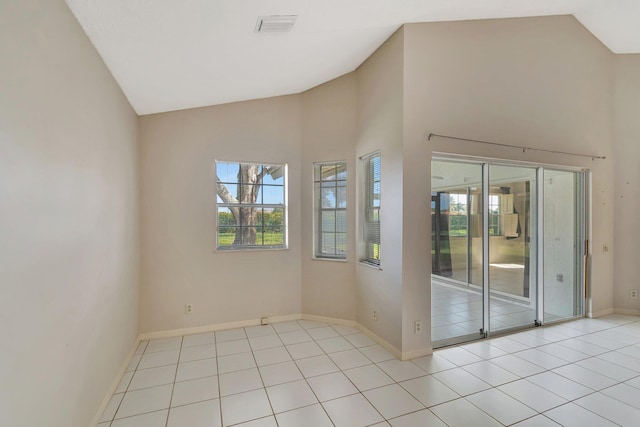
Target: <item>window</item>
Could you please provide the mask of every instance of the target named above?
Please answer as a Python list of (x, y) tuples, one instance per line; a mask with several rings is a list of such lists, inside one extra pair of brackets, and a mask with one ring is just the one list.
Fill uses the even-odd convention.
[(346, 188), (347, 171), (345, 162), (333, 162), (331, 163), (315, 163), (314, 169), (315, 232), (315, 257), (320, 258), (345, 259), (347, 247), (346, 222), (347, 213)]
[(501, 204), (501, 195), (489, 195), (489, 235), (497, 236), (501, 234), (500, 224)]
[(467, 208), (467, 193), (461, 194), (453, 193), (449, 195), (449, 236), (467, 236), (467, 222), (468, 217)]
[(381, 189), (380, 185), (381, 169), (381, 160), (380, 153), (375, 153), (362, 158), (365, 176), (364, 224), (363, 235), (365, 250), (361, 261), (376, 266), (380, 266), (380, 225)]
[(221, 250), (286, 248), (286, 164), (260, 164), (216, 161), (217, 223), (217, 248)]

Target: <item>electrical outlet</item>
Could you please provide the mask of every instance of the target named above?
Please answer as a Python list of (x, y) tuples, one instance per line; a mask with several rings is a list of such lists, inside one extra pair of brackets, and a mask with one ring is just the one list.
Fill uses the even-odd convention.
[(631, 289), (629, 295), (631, 299), (636, 299), (638, 296), (638, 291), (635, 289)]
[(416, 333), (417, 334), (422, 332), (422, 328), (421, 321), (415, 321), (414, 326), (414, 333)]
[(556, 273), (556, 281), (559, 282), (563, 282), (563, 275), (562, 273), (558, 273), (557, 275)]
[(261, 317), (260, 321), (261, 325), (268, 325), (268, 318), (266, 317)]
[(372, 312), (372, 317), (374, 321), (377, 321), (378, 319), (378, 313), (376, 309), (373, 309)]
[(609, 245), (605, 243), (604, 245), (603, 243), (602, 249), (603, 253), (608, 252), (609, 250)]
[(185, 314), (191, 314), (193, 312), (193, 308), (192, 304), (185, 304)]

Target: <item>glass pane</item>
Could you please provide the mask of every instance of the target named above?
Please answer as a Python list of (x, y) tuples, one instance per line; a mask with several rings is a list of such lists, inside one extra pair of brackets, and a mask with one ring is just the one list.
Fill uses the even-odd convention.
[(347, 199), (347, 195), (346, 182), (339, 182), (338, 185), (336, 197), (337, 208), (346, 208), (347, 202), (346, 197)]
[(216, 174), (219, 181), (225, 183), (237, 183), (238, 177), (239, 163), (216, 162)]
[(346, 222), (347, 220), (346, 211), (337, 211), (336, 214), (336, 221), (335, 230), (338, 232), (346, 233)]
[(580, 206), (580, 181), (577, 173), (565, 171), (544, 170), (544, 282), (544, 318), (545, 322), (568, 318), (583, 314), (583, 290), (581, 252), (581, 213), (577, 207)]
[(321, 207), (326, 209), (327, 208), (336, 208), (336, 194), (335, 187), (328, 188), (321, 188)]
[(261, 203), (268, 204), (284, 204), (284, 187), (278, 186), (263, 185), (261, 190), (263, 198)]
[(327, 180), (335, 180), (336, 178), (336, 168), (335, 164), (330, 164), (332, 165), (322, 165), (320, 169), (321, 169), (321, 179), (326, 181)]
[(373, 195), (372, 206), (375, 207), (380, 207), (380, 182), (377, 182), (373, 184)]
[[(482, 164), (434, 160), (432, 164), (431, 226), (432, 290), (432, 340), (436, 342), (459, 342), (480, 337), (479, 332), (483, 327), (482, 258)], [(478, 269), (479, 284), (472, 284), (470, 272), (474, 266)]]
[(237, 203), (237, 184), (225, 184), (219, 183), (222, 187), (227, 195), (224, 200), (220, 196), (220, 194), (217, 194), (217, 203), (225, 203), (229, 204), (233, 203)]
[(490, 323), (490, 329), (494, 331), (529, 324), (533, 325), (536, 318), (536, 294), (535, 290), (536, 278), (535, 255), (536, 235), (536, 169), (532, 168), (491, 165), (489, 171), (490, 180), (489, 203), (490, 220), (489, 227), (490, 234), (489, 241)]
[(346, 233), (336, 233), (335, 237), (336, 239), (336, 253), (342, 255), (346, 254), (347, 250), (347, 237)]
[(335, 252), (335, 234), (333, 233), (322, 233), (322, 238), (321, 249), (322, 253), (329, 254), (334, 254)]
[(218, 207), (218, 227), (225, 226), (236, 226), (236, 221), (231, 212), (229, 208), (223, 207)]
[(323, 211), (321, 214), (321, 230), (324, 232), (334, 232), (336, 229), (336, 215), (335, 211)]
[(264, 226), (262, 235), (263, 239), (263, 244), (268, 246), (275, 245), (284, 245), (284, 233), (281, 228)]
[(284, 186), (284, 176), (286, 167), (283, 165), (264, 165), (263, 167), (266, 171), (263, 177), (263, 184), (270, 185), (277, 185)]

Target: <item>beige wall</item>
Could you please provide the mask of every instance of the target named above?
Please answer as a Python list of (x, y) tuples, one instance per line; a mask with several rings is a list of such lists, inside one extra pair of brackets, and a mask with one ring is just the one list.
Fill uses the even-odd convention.
[[(357, 321), (398, 349), (402, 347), (402, 237), (403, 121), (403, 60), (404, 30), (400, 29), (375, 52), (357, 71), (358, 114), (357, 119), (356, 156), (360, 157), (379, 150), (381, 154), (381, 208), (380, 212), (381, 232), (381, 269), (376, 269), (358, 262), (356, 266)], [(378, 320), (374, 321), (372, 315), (373, 308), (378, 311)], [(363, 191), (364, 187), (360, 181), (358, 192)], [(363, 167), (358, 163), (357, 168), (361, 173)], [(364, 197), (359, 193), (357, 197), (359, 201)], [(359, 234), (358, 243), (363, 238)], [(362, 247), (357, 253), (362, 255)], [(359, 217), (357, 225), (361, 228)]]
[(0, 335), (3, 341), (0, 359), (0, 425), (20, 427), (45, 426), (88, 426), (135, 342), (137, 331), (139, 247), (137, 167), (137, 119), (131, 107), (63, 1), (0, 1), (0, 215)]
[[(302, 93), (302, 172), (301, 176), (302, 202), (301, 212), (302, 216), (302, 309), (303, 313), (351, 320), (355, 320), (356, 306), (355, 273), (355, 263), (357, 259), (355, 239), (355, 228), (356, 202), (355, 198), (357, 170), (355, 159), (356, 122), (357, 106), (356, 79), (355, 73), (351, 73)], [(347, 161), (347, 212), (348, 254), (345, 262), (313, 259), (314, 238), (313, 189), (313, 162), (336, 161)]]
[[(412, 165), (405, 164), (405, 176), (429, 178), (429, 153), (444, 152), (582, 167), (592, 169), (592, 290), (593, 312), (598, 315), (613, 308), (613, 260), (611, 252), (603, 253), (601, 249), (604, 243), (612, 244), (614, 211), (612, 125), (613, 55), (571, 16), (421, 24), (405, 25), (405, 144), (422, 144), (427, 152)], [(606, 161), (528, 151), (437, 139), (427, 142), (429, 132), (531, 147), (607, 156)]]
[(615, 208), (615, 243), (613, 256), (615, 260), (615, 279), (614, 306), (619, 309), (640, 315), (640, 299), (629, 299), (629, 290), (634, 289), (640, 291), (640, 264), (637, 259), (640, 254), (640, 242), (638, 230), (638, 217), (640, 210), (640, 169), (638, 165), (640, 157), (640, 55), (617, 55), (615, 61), (616, 80), (615, 93), (615, 178), (616, 189)]
[[(254, 319), (263, 317), (301, 313), (301, 169), (301, 130), (300, 95), (293, 95), (140, 117), (142, 245), (140, 332), (151, 332)], [(288, 163), (289, 250), (227, 251), (217, 252), (215, 246), (215, 179), (213, 168), (215, 160)], [(186, 303), (193, 304), (193, 313), (187, 316), (183, 310)]]

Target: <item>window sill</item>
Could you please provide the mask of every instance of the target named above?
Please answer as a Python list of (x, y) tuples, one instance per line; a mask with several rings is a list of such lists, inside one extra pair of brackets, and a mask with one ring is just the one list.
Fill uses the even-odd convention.
[(258, 252), (281, 251), (286, 251), (291, 249), (288, 247), (272, 247), (266, 248), (253, 247), (249, 248), (233, 248), (235, 249), (227, 248), (216, 248), (211, 252), (218, 253), (232, 253), (253, 252)]
[(334, 258), (315, 257), (312, 257), (312, 260), (315, 261), (324, 261), (337, 262), (346, 263), (348, 259)]

